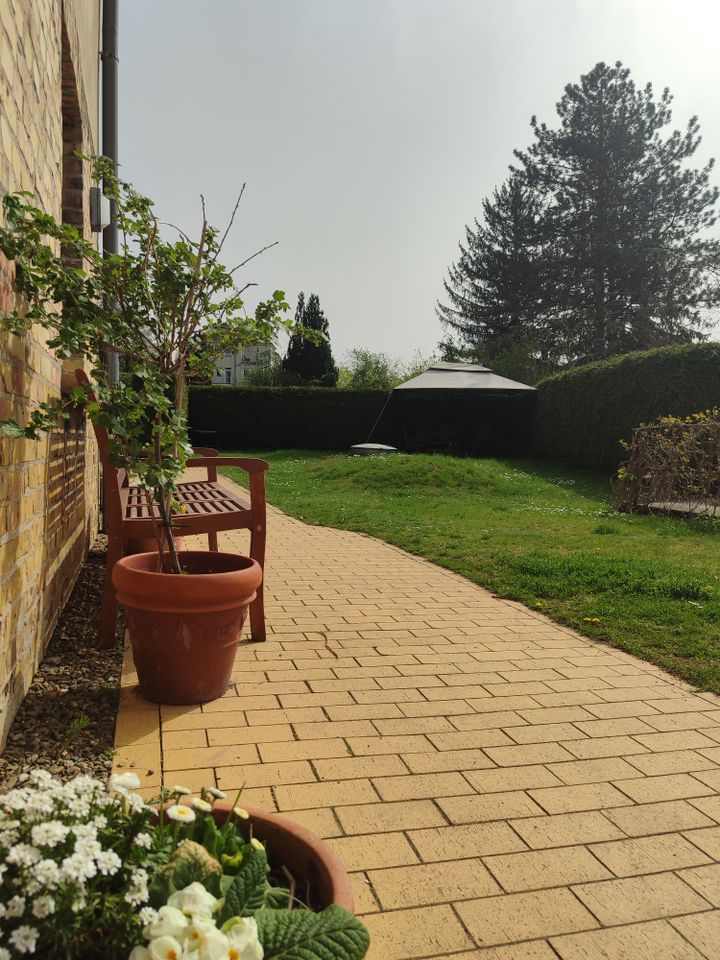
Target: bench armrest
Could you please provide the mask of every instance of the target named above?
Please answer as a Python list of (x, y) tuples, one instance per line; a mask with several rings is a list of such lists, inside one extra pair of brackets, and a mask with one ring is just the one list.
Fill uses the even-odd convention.
[(187, 468), (206, 467), (210, 468), (215, 467), (232, 466), (239, 467), (249, 473), (266, 472), (270, 465), (264, 460), (257, 458), (243, 458), (219, 456), (217, 457), (193, 457), (187, 461)]

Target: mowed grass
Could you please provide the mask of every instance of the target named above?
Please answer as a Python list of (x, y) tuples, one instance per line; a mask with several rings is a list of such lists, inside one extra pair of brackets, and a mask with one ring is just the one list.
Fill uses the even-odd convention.
[[(261, 455), (271, 463), (267, 478), (269, 501), (291, 515), (310, 523), (368, 533), (456, 572), (503, 597), (515, 599), (561, 623), (655, 663), (699, 687), (720, 693), (720, 520), (626, 515), (613, 511), (608, 477), (537, 461), (484, 460), (425, 455), (357, 458), (312, 452), (282, 451)], [(242, 483), (242, 471), (226, 471)]]

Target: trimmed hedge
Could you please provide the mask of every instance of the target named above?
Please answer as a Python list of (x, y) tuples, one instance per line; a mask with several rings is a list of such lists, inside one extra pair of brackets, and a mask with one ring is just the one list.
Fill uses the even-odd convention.
[[(308, 387), (239, 387), (219, 386), (191, 387), (189, 394), (189, 424), (195, 444), (225, 449), (257, 450), (290, 449), (346, 450), (352, 445), (364, 442), (382, 410), (388, 395), (381, 391), (358, 391)], [(382, 442), (377, 430), (373, 436), (373, 442)]]
[(631, 440), (633, 430), (641, 423), (666, 415), (682, 417), (720, 405), (720, 342), (667, 347), (627, 354), (573, 369), (542, 380), (537, 386), (532, 432), (533, 451), (543, 458), (566, 461), (578, 466), (614, 471), (627, 454), (620, 444), (620, 439)]

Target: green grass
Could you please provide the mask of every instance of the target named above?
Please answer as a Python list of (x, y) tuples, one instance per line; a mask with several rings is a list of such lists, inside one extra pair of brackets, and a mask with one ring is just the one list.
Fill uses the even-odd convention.
[(476, 460), (424, 455), (362, 458), (294, 451), (260, 454), (272, 463), (267, 477), (269, 502), (305, 522), (368, 533), (450, 569), (503, 597), (515, 599), (561, 623), (658, 664), (699, 687), (720, 693), (720, 519), (620, 515), (611, 508), (609, 479), (597, 474), (534, 461)]

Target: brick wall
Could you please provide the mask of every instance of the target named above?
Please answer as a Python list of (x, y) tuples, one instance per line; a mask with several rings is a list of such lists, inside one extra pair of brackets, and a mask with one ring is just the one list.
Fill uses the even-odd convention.
[[(41, 442), (0, 438), (0, 748), (17, 708), (27, 689), (98, 526), (98, 458), (92, 430), (87, 431), (84, 417), (74, 417)], [(88, 166), (72, 156), (78, 148), (86, 154), (97, 152), (100, 0), (0, 0), (0, 191), (33, 190), (42, 209), (79, 226), (89, 235)], [(0, 332), (0, 419), (12, 417), (23, 423), (34, 405), (60, 393), (63, 365), (47, 347), (43, 331), (37, 328), (24, 338)], [(0, 258), (0, 312), (15, 306), (12, 266)]]

